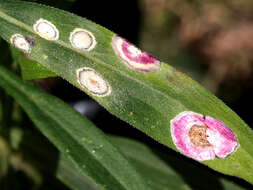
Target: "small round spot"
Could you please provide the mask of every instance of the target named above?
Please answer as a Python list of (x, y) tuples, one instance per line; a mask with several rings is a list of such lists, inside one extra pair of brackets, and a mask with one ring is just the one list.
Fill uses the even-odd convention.
[(181, 152), (187, 156), (200, 161), (211, 160), (217, 157), (220, 158), (225, 158), (229, 155), (236, 151), (236, 150), (239, 145), (238, 141), (233, 131), (220, 121), (208, 116), (203, 117), (203, 115), (193, 112), (187, 111), (179, 114), (173, 119), (171, 121), (171, 133), (173, 141), (176, 146)]
[(143, 72), (155, 72), (161, 69), (161, 65), (160, 61), (155, 58), (147, 53), (142, 51), (124, 39), (118, 36), (114, 36), (114, 37), (112, 41), (112, 46), (116, 54), (127, 66), (136, 71)]
[(31, 50), (30, 44), (29, 43), (25, 38), (23, 35), (19, 34), (14, 34), (11, 38), (10, 40), (11, 42), (14, 46), (15, 47), (21, 50), (26, 53), (29, 53)]
[(93, 49), (96, 45), (96, 40), (93, 34), (90, 32), (84, 29), (76, 28), (72, 33), (71, 31), (70, 37), (70, 41), (73, 47), (86, 51), (89, 51)]
[(93, 94), (93, 95), (100, 96), (100, 97), (109, 95), (111, 93), (111, 89), (107, 81), (97, 72), (93, 69), (91, 68), (85, 67), (77, 70), (77, 75), (78, 83), (83, 87)]
[(57, 28), (56, 29), (55, 25), (48, 21), (44, 19), (39, 19), (33, 26), (34, 31), (43, 38), (44, 38), (48, 40), (58, 40), (59, 36), (59, 32)]

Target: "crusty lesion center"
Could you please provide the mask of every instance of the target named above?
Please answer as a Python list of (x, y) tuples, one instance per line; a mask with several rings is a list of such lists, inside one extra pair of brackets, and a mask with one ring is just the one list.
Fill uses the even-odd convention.
[(205, 125), (194, 125), (190, 128), (189, 135), (190, 139), (192, 143), (196, 146), (203, 148), (210, 146), (211, 146), (211, 145), (207, 139), (206, 130), (207, 130), (207, 126)]

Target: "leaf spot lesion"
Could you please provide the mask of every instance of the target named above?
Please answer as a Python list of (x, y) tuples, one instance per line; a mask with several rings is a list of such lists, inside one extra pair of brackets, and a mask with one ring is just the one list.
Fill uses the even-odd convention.
[(53, 40), (58, 40), (59, 38), (59, 32), (55, 25), (49, 21), (41, 18), (42, 19), (37, 20), (35, 24), (33, 26), (34, 31), (40, 36), (45, 39), (48, 40), (55, 41)]
[(109, 84), (102, 76), (102, 75), (93, 69), (88, 67), (85, 67), (81, 68), (76, 71), (77, 75), (77, 79), (79, 84), (84, 88), (86, 89), (91, 93), (96, 96), (101, 96), (99, 97), (108, 96), (111, 92), (111, 88)]
[(71, 45), (75, 48), (85, 51), (89, 51), (95, 48), (95, 47), (97, 43), (94, 35), (89, 31), (84, 29), (78, 28), (76, 28), (71, 32), (69, 40), (70, 40)]
[(31, 49), (30, 43), (27, 40), (23, 35), (19, 34), (16, 34), (12, 35), (12, 36), (10, 40), (11, 44), (13, 44), (13, 46), (19, 49), (25, 53), (30, 53)]

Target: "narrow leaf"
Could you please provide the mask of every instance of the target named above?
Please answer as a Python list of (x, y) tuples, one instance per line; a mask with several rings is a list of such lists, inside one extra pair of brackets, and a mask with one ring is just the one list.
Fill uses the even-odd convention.
[(0, 86), (4, 88), (25, 110), (32, 120), (45, 136), (49, 138), (52, 143), (61, 151), (63, 155), (73, 162), (77, 170), (82, 174), (86, 175), (100, 187), (104, 189), (137, 189), (149, 189), (135, 170), (121, 154), (94, 125), (77, 112), (60, 100), (41, 91), (25, 83), (16, 76), (8, 71), (4, 67), (0, 66)]
[(245, 189), (222, 177), (218, 177), (218, 176), (208, 172), (200, 167), (194, 166), (186, 162), (181, 159), (171, 155), (168, 155), (163, 151), (148, 147), (148, 146), (141, 143), (133, 140), (114, 136), (109, 137), (116, 146), (121, 150), (128, 159), (132, 161), (137, 170), (145, 177), (147, 182), (151, 185), (153, 190), (168, 189), (209, 189), (239, 190)]
[[(172, 141), (170, 121), (183, 111), (192, 111), (206, 116), (210, 116), (220, 121), (231, 129), (236, 136), (230, 135), (230, 137), (238, 140), (239, 146), (233, 148), (234, 153), (221, 159), (215, 158), (201, 162), (216, 170), (231, 175), (241, 177), (253, 183), (253, 147), (253, 134), (249, 127), (230, 109), (222, 102), (188, 77), (169, 66), (142, 52), (110, 31), (85, 19), (60, 10), (36, 4), (11, 0), (0, 0), (0, 35), (6, 40), (13, 43), (44, 66), (90, 95), (113, 114), (126, 121), (161, 143), (179, 152), (178, 147)], [(36, 45), (30, 46), (22, 39), (28, 36), (34, 40)], [(204, 146), (210, 146), (207, 142)], [(218, 136), (214, 137), (219, 140)]]
[[(212, 189), (235, 190), (242, 190), (243, 188), (221, 176), (214, 173), (210, 173), (206, 168), (197, 167), (190, 164), (181, 159), (171, 155), (167, 156), (165, 149), (161, 150), (155, 149), (134, 140), (114, 136), (110, 136), (110, 139), (132, 163), (135, 167), (145, 178), (146, 182), (150, 184), (153, 190), (178, 189), (178, 190), (193, 189)], [(58, 178), (64, 183), (75, 190), (80, 190), (85, 189), (94, 190), (98, 189), (87, 179), (87, 177), (80, 174), (69, 160), (60, 155), (58, 166), (55, 173)], [(56, 156), (47, 159), (48, 154), (53, 155), (50, 144), (45, 142), (45, 139), (40, 136), (41, 135), (27, 134), (27, 135), (23, 142), (24, 148), (23, 146), (24, 151), (32, 152), (31, 157), (32, 160), (36, 160), (41, 168), (45, 168), (54, 162)], [(30, 139), (34, 142), (32, 145), (28, 139)], [(39, 145), (40, 149), (37, 148)], [(51, 172), (51, 174), (55, 172)]]
[(46, 182), (45, 178), (51, 178), (56, 177), (66, 185), (73, 190), (100, 190), (100, 188), (85, 175), (81, 174), (76, 168), (74, 163), (62, 154), (60, 154), (52, 144), (43, 136), (36, 129), (31, 131), (26, 131), (22, 139), (22, 145), (19, 150), (25, 158), (30, 163), (42, 173), (47, 175), (43, 178)]

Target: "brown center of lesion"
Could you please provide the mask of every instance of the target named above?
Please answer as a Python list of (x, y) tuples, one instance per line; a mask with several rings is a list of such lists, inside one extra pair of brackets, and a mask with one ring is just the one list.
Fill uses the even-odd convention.
[(100, 88), (100, 86), (99, 82), (91, 78), (89, 78), (89, 81), (92, 85), (98, 87), (96, 88)]
[(206, 130), (207, 130), (207, 126), (205, 125), (193, 125), (190, 130), (189, 132), (189, 136), (191, 141), (194, 145), (199, 147), (204, 148), (208, 146), (212, 146), (211, 145), (207, 139)]

